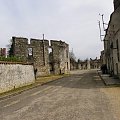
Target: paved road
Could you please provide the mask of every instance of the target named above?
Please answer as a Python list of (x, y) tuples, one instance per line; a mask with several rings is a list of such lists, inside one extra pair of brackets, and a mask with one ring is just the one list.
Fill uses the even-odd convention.
[(50, 83), (46, 85), (38, 87), (22, 93), (22, 94), (13, 97), (5, 100), (0, 101), (0, 120), (120, 120), (120, 88), (106, 88), (95, 70), (91, 70), (93, 71), (75, 71), (71, 77), (66, 77)]

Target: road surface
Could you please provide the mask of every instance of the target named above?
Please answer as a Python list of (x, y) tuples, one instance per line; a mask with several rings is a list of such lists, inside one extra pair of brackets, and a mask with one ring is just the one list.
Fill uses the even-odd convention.
[(92, 70), (90, 71), (77, 71), (71, 72), (74, 74), (69, 77), (63, 78), (52, 82), (47, 84), (24, 92), (20, 94), (10, 98), (6, 99), (0, 101), (0, 120), (120, 120), (120, 88), (118, 87), (106, 87), (103, 83), (98, 75), (96, 70)]

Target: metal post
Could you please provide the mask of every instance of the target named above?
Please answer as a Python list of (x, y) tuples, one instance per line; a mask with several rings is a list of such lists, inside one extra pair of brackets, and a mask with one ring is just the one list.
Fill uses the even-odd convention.
[(44, 66), (45, 64), (45, 46), (44, 42), (45, 38), (44, 40), (44, 33), (43, 36), (43, 56)]

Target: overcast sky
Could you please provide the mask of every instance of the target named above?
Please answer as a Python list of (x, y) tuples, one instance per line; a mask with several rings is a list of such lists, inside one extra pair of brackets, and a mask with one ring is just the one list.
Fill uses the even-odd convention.
[(24, 37), (29, 38), (38, 38), (42, 39), (42, 34), (44, 33), (45, 34), (45, 38), (48, 39), (62, 40), (66, 42), (70, 45), (70, 49), (71, 51), (73, 47), (73, 53), (74, 51), (76, 57), (82, 59), (99, 57), (100, 53), (100, 52), (103, 48), (103, 44), (100, 40), (99, 37), (98, 20), (100, 20), (100, 18), (99, 13), (104, 14), (105, 20), (107, 23), (109, 20), (110, 14), (112, 13), (113, 9), (113, 0), (59, 0), (0, 0), (0, 47), (6, 47), (7, 43), (8, 45), (10, 40), (12, 36)]

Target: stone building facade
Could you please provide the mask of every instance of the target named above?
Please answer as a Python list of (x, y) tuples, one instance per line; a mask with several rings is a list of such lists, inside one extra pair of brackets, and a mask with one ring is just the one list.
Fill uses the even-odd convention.
[(60, 73), (64, 74), (62, 73), (68, 73), (70, 69), (70, 65), (69, 52), (69, 45), (64, 42), (60, 41), (51, 40), (52, 55), (53, 70), (55, 74), (60, 74), (58, 73), (62, 74)]
[(101, 62), (99, 58), (98, 60), (96, 56), (96, 59), (90, 59), (90, 69), (100, 69), (101, 65)]
[(7, 56), (6, 49), (7, 48), (0, 48), (0, 56), (5, 57)]
[(105, 56), (104, 59), (106, 66), (107, 64), (108, 73), (109, 73), (114, 76), (120, 77), (120, 0), (114, 0), (114, 11), (111, 15), (107, 30), (106, 29), (106, 34), (104, 38), (104, 52)]
[(90, 60), (79, 61), (78, 64), (78, 69), (83, 70), (97, 69), (99, 69), (101, 65), (100, 59), (95, 58), (97, 59), (91, 59), (90, 57)]
[(78, 64), (78, 69), (83, 70), (90, 69), (90, 61), (89, 60), (85, 60), (83, 61), (79, 61)]
[(106, 64), (105, 60), (106, 62), (105, 55), (105, 51), (103, 51), (105, 50), (101, 51), (100, 61), (102, 67), (103, 64)]
[[(12, 45), (13, 56), (21, 57), (22, 58), (24, 62), (28, 62), (33, 63), (35, 69), (37, 69), (37, 74), (38, 76), (42, 76), (49, 75), (51, 72), (55, 74), (65, 73), (69, 72), (70, 68), (69, 58), (69, 45), (64, 42), (61, 41), (51, 40), (51, 47), (49, 44), (49, 40), (31, 39), (30, 40), (30, 44), (28, 44), (28, 40), (27, 38), (19, 37), (12, 37)], [(49, 53), (49, 48), (51, 48), (52, 49), (51, 53)]]

